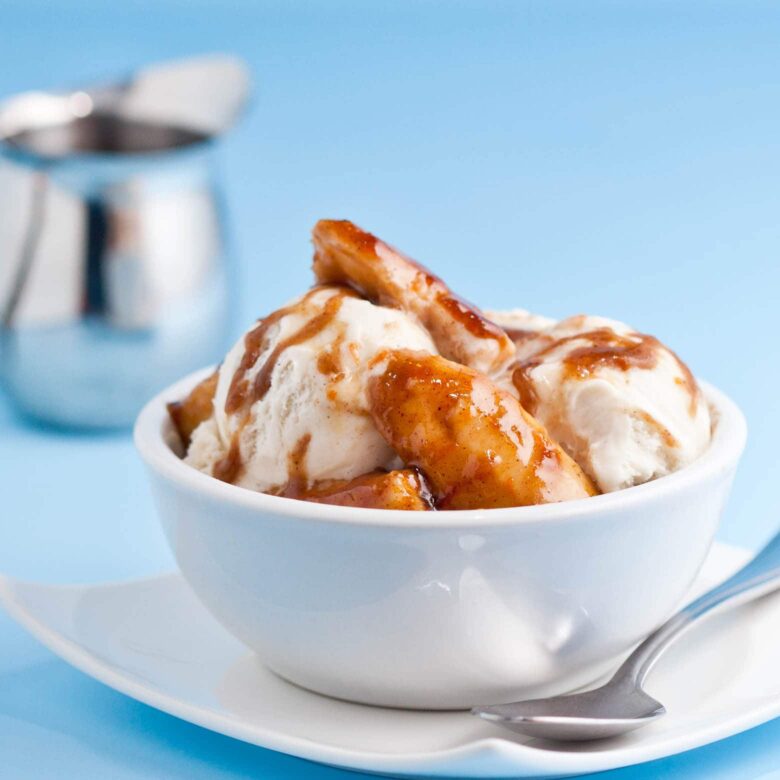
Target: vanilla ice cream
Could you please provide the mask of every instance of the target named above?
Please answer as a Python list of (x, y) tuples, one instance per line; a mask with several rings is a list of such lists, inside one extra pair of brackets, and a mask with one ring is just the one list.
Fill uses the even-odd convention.
[(537, 418), (604, 492), (622, 489), (671, 473), (695, 460), (710, 443), (711, 423), (708, 407), (691, 373), (675, 354), (654, 338), (638, 333), (623, 323), (599, 317), (581, 315), (550, 324), (523, 311), (490, 314), (499, 325), (523, 332), (516, 340), (518, 361), (500, 383), (505, 387), (514, 387), (524, 407)]
[(508, 310), (488, 310), (484, 311), (485, 316), (504, 330), (516, 343), (523, 340), (527, 337), (535, 334), (556, 324), (556, 319), (537, 314), (521, 308), (515, 308)]
[(220, 367), (214, 403), (214, 414), (195, 430), (186, 459), (193, 467), (216, 475), (226, 462), (241, 461), (231, 482), (258, 491), (271, 492), (289, 483), (304, 449), (307, 480), (352, 479), (376, 469), (391, 469), (399, 464), (398, 458), (379, 433), (367, 412), (366, 383), (371, 360), (387, 349), (411, 349), (437, 354), (430, 336), (412, 317), (398, 310), (377, 306), (335, 286), (314, 289), (259, 323), (235, 344)]
[(256, 323), (230, 350), (218, 371), (191, 389), (189, 396), (168, 406), (190, 465), (225, 482), (261, 492), (314, 501), (421, 510), (446, 507), (475, 508), (543, 503), (628, 488), (671, 473), (696, 460), (709, 445), (712, 425), (708, 405), (687, 365), (655, 338), (614, 320), (581, 314), (558, 322), (522, 309), (482, 312), (458, 297), (437, 275), (346, 220), (320, 220), (313, 230), (315, 288)]

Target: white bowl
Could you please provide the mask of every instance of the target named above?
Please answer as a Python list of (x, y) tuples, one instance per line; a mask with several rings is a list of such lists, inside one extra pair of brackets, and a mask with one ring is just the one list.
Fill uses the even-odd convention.
[(142, 410), (135, 427), (135, 443), (148, 467), (163, 527), (184, 576), (211, 613), (277, 674), (313, 691), (354, 701), (397, 707), (445, 709), (555, 694), (586, 683), (603, 673), (619, 656), (668, 617), (692, 583), (711, 545), (747, 435), (743, 415), (730, 399), (710, 385), (702, 386), (717, 421), (711, 447), (694, 464), (667, 477), (619, 492), (569, 502), (518, 508), (421, 513), (336, 507), (265, 495), (218, 481), (186, 465), (177, 454), (178, 441), (166, 411), (166, 401), (181, 399), (206, 372), (197, 372), (157, 396)]

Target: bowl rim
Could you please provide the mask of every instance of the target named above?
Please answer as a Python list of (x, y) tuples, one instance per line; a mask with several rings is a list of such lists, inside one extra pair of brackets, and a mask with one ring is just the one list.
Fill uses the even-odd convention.
[(135, 446), (150, 471), (176, 484), (179, 488), (211, 500), (218, 500), (243, 509), (313, 521), (399, 529), (448, 529), (480, 526), (546, 523), (551, 520), (580, 519), (618, 509), (628, 511), (633, 507), (655, 500), (672, 498), (692, 485), (706, 482), (712, 476), (726, 473), (735, 466), (743, 451), (747, 435), (747, 425), (743, 413), (733, 400), (709, 383), (697, 379), (716, 420), (710, 446), (697, 460), (678, 471), (643, 484), (600, 495), (548, 504), (516, 507), (464, 510), (442, 510), (434, 512), (415, 512), (321, 504), (266, 494), (220, 481), (188, 465), (171, 448), (165, 436), (172, 431), (166, 403), (182, 399), (195, 384), (215, 370), (213, 366), (189, 374), (160, 392), (145, 405), (137, 417), (133, 435)]

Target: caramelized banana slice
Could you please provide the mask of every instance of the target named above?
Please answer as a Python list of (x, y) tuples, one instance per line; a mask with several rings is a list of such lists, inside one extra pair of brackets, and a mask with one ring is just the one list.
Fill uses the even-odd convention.
[(349, 221), (320, 220), (312, 231), (315, 250), (313, 269), (318, 282), (348, 284), (370, 299), (384, 306), (401, 309), (415, 315), (430, 333), (439, 351), (446, 357), (485, 373), (496, 372), (514, 357), (515, 345), (502, 329), (484, 317), (481, 312), (452, 293), (442, 280), (417, 263)]
[(478, 372), (436, 356), (402, 350), (390, 352), (376, 367), (368, 388), (370, 410), (379, 431), (407, 465), (419, 467), (429, 481), (438, 509), (466, 509), (517, 506), (553, 502), (593, 495), (596, 490), (574, 461), (552, 440), (544, 428), (525, 411), (517, 400)]
[(415, 511), (425, 511), (433, 509), (431, 495), (422, 477), (417, 471), (409, 469), (388, 472), (377, 472), (366, 474), (351, 480), (330, 480), (317, 483), (306, 490), (289, 496), (312, 502), (367, 508)]
[(170, 416), (178, 432), (185, 450), (189, 447), (190, 442), (193, 432), (198, 426), (213, 414), (213, 401), (216, 391), (219, 372), (215, 371), (212, 375), (203, 380), (193, 388), (187, 397), (181, 401), (169, 403), (167, 407)]

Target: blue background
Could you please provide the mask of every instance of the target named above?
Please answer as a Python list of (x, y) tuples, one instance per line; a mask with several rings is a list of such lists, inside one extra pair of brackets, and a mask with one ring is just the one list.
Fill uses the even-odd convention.
[[(225, 142), (220, 158), (242, 281), (239, 323), (246, 324), (309, 284), (309, 230), (317, 217), (350, 217), (427, 263), (463, 294), (483, 305), (527, 307), (556, 317), (583, 311), (620, 318), (665, 340), (687, 359), (695, 371), (730, 393), (747, 413), (751, 438), (719, 537), (754, 548), (776, 528), (780, 407), (776, 314), (780, 280), (777, 258), (780, 241), (780, 8), (774, 3), (667, 2), (437, 3), (130, 2), (5, 0), (0, 7), (0, 95), (35, 87), (77, 85), (153, 60), (219, 50), (233, 51), (249, 61), (257, 80), (252, 110)], [(67, 667), (0, 615), (0, 776), (18, 778), (130, 778), (345, 777), (349, 775), (238, 743), (181, 722), (120, 696)], [(30, 427), (0, 398), (0, 571), (58, 582), (119, 579), (171, 567), (155, 518), (141, 468), (127, 435), (92, 437)], [(614, 778), (754, 778), (780, 766), (780, 720), (738, 737), (664, 761), (611, 773)]]

